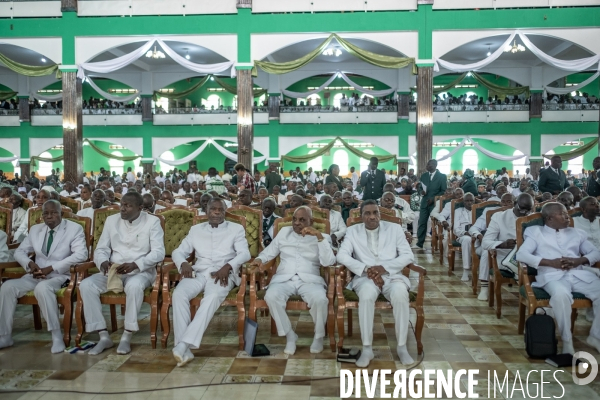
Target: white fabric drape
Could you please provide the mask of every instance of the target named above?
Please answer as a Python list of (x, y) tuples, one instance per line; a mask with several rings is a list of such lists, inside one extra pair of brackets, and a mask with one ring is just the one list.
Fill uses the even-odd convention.
[(445, 156), (438, 158), (436, 158), (436, 161), (440, 162), (452, 157), (455, 154), (462, 148), (465, 146), (468, 140), (466, 137), (460, 144), (447, 154)]
[(528, 157), (525, 155), (509, 156), (496, 153), (490, 151), (484, 148), (475, 141), (468, 137), (467, 137), (471, 142), (475, 148), (485, 155), (491, 158), (503, 161), (514, 161), (525, 157), (525, 164), (529, 164)]
[(575, 86), (565, 87), (566, 88), (561, 88), (546, 86), (545, 88), (546, 92), (554, 94), (561, 95), (570, 93), (574, 91), (579, 91), (586, 86), (591, 83), (600, 76), (600, 65), (599, 63), (598, 71), (588, 79)]
[(375, 97), (384, 97), (396, 91), (396, 88), (392, 88), (384, 90), (368, 90), (357, 84), (348, 78), (343, 72), (339, 72), (339, 73), (343, 80), (358, 91), (365, 94)]
[(436, 59), (434, 63), (434, 71), (437, 72), (440, 70), (440, 66), (448, 70), (456, 72), (465, 72), (478, 70), (490, 64), (500, 57), (503, 53), (506, 46), (512, 42), (518, 31), (514, 31), (508, 38), (496, 51), (486, 58), (478, 62), (464, 65), (460, 64), (451, 63), (440, 59)]
[(60, 93), (59, 93), (55, 95), (43, 95), (36, 92), (31, 92), (29, 97), (32, 97), (38, 100), (53, 102), (62, 100), (64, 94)]
[(20, 157), (14, 156), (12, 157), (0, 157), (0, 163), (5, 163), (12, 162), (18, 159)]
[[(229, 151), (225, 148), (212, 139), (207, 139), (199, 148), (189, 155), (181, 159), (175, 160), (167, 160), (160, 157), (155, 157), (155, 165), (159, 162), (172, 166), (186, 164), (193, 160), (204, 151), (209, 144), (214, 145), (217, 150), (223, 155), (230, 160), (237, 161), (237, 154)], [(259, 157), (255, 157), (253, 161), (255, 165), (264, 162), (267, 158), (267, 156), (263, 156)]]
[(187, 69), (203, 74), (215, 74), (226, 70), (231, 68), (231, 76), (235, 78), (235, 73), (234, 62), (228, 61), (222, 63), (210, 64), (200, 64), (194, 63), (181, 56), (171, 49), (164, 41), (160, 39), (155, 39), (168, 56), (172, 58), (173, 60)]
[[(212, 141), (212, 143), (219, 152), (230, 160), (237, 161), (238, 157), (235, 153), (229, 151), (215, 141)], [(253, 164), (259, 164), (263, 162), (267, 159), (267, 155), (264, 155), (260, 157), (253, 157)]]
[(109, 73), (120, 69), (134, 62), (145, 54), (150, 50), (156, 39), (151, 39), (139, 48), (129, 53), (117, 58), (105, 61), (89, 63), (83, 63), (79, 65), (77, 76), (81, 79), (83, 79), (85, 75), (84, 70), (99, 73)]
[(332, 82), (337, 77), (337, 73), (334, 73), (329, 79), (318, 88), (312, 91), (306, 92), (300, 93), (302, 92), (296, 92), (285, 90), (280, 91), (285, 95), (285, 96), (293, 98), (306, 98), (312, 95), (320, 92)]
[(577, 60), (563, 60), (557, 59), (546, 54), (538, 48), (528, 39), (526, 35), (518, 31), (517, 32), (520, 38), (528, 49), (541, 60), (550, 65), (562, 70), (576, 72), (586, 70), (596, 65), (600, 62), (600, 55), (595, 55), (591, 57)]
[(86, 80), (95, 91), (102, 97), (108, 100), (119, 102), (123, 102), (127, 103), (133, 100), (139, 96), (139, 91), (137, 91), (133, 94), (126, 96), (111, 95), (110, 93), (104, 92), (101, 88), (97, 86), (89, 76), (86, 76)]

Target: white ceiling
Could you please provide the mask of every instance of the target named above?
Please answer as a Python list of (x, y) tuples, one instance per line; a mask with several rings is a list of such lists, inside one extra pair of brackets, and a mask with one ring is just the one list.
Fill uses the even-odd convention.
[[(47, 57), (35, 51), (30, 50), (26, 48), (10, 44), (0, 44), (0, 53), (4, 55), (10, 59), (19, 63), (34, 66), (41, 66), (54, 64), (55, 62)], [(46, 58), (47, 62), (45, 63), (41, 62), (42, 57)]]

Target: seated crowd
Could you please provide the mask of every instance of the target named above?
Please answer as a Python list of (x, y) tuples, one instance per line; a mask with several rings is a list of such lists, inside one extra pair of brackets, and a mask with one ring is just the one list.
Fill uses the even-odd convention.
[[(556, 155), (535, 181), (527, 169), (523, 176), (510, 177), (505, 167), (492, 176), (467, 170), (462, 176), (441, 174), (434, 159), (420, 177), (400, 167), (398, 175), (378, 168), (378, 158), (372, 157), (367, 170), (359, 174), (352, 168), (348, 178), (341, 177), (339, 165), (320, 172), (291, 170), (287, 179), (273, 163), (265, 173), (248, 171), (243, 164), (236, 164), (231, 171), (220, 176), (214, 167), (204, 176), (195, 168), (135, 175), (130, 169), (121, 176), (101, 168), (99, 175), (88, 174), (81, 185), (61, 181), (59, 170), (41, 180), (33, 173), (25, 181), (17, 176), (9, 182), (0, 170), (0, 206), (11, 211), (11, 232), (0, 231), (0, 262), (15, 261), (27, 272), (20, 279), (6, 279), (0, 287), (0, 348), (12, 346), (12, 325), (17, 300), (32, 290), (52, 335), (52, 354), (65, 351), (56, 294), (70, 278), (70, 268), (91, 259), (99, 271), (77, 283), (85, 316), (85, 332), (98, 332), (99, 341), (89, 354), (96, 355), (113, 346), (102, 311), (101, 294), (117, 290), (126, 294), (124, 332), (117, 348), (118, 355), (131, 353), (131, 336), (139, 330), (138, 316), (147, 289), (151, 288), (162, 261), (172, 262), (182, 278), (172, 293), (173, 319), (175, 341), (173, 355), (180, 367), (191, 361), (215, 312), (234, 288), (240, 286), (242, 269), (261, 271), (277, 258), (279, 263), (264, 296), (278, 335), (286, 338), (285, 353), (294, 355), (298, 338), (286, 313), (286, 302), (293, 296), (300, 296), (307, 305), (314, 323), (314, 337), (309, 351), (322, 353), (330, 304), (320, 266), (342, 265), (354, 275), (345, 288), (356, 292), (363, 350), (356, 366), (367, 367), (373, 358), (373, 326), (376, 302), (381, 295), (392, 305), (397, 341), (397, 354), (402, 364), (414, 363), (407, 347), (411, 282), (402, 272), (415, 261), (415, 253), (423, 250), (426, 240), (449, 261), (452, 273), (455, 251), (462, 257), (462, 281), (472, 281), (480, 301), (488, 300), (492, 253), (500, 263), (517, 245), (517, 220), (540, 210), (544, 225), (528, 227), (515, 259), (539, 271), (534, 285), (547, 290), (566, 352), (574, 353), (570, 324), (572, 292), (581, 292), (594, 303), (593, 323), (588, 343), (600, 350), (600, 292), (597, 273), (589, 268), (600, 260), (599, 180), (600, 157), (594, 159), (594, 170), (578, 187), (562, 170), (562, 159)], [(191, 209), (201, 222), (193, 226), (166, 260), (164, 228), (159, 217), (163, 209)], [(82, 226), (63, 217), (62, 201), (79, 202), (77, 214), (93, 221), (96, 210), (116, 205), (120, 211), (106, 218), (93, 252), (88, 247)], [(252, 259), (244, 227), (225, 218), (236, 207), (262, 211), (262, 241), (258, 255)], [(192, 318), (189, 303), (203, 292), (199, 309)], [(314, 228), (323, 215), (328, 215), (328, 232)], [(517, 280), (519, 272), (502, 261), (500, 268)], [(41, 222), (31, 225), (30, 213), (41, 208)], [(569, 212), (577, 207), (581, 212), (571, 228)], [(286, 216), (289, 225), (278, 226)], [(474, 212), (485, 205), (481, 216)]]

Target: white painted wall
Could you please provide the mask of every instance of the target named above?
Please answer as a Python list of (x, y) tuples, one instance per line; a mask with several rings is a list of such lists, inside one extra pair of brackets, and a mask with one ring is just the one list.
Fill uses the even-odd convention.
[[(205, 137), (156, 137), (152, 138), (152, 157), (154, 158), (159, 157), (166, 151), (186, 143), (211, 139), (216, 140), (222, 140), (234, 143), (237, 143), (237, 137)], [(255, 137), (254, 142), (254, 149), (263, 155), (267, 155), (269, 150), (269, 137)]]
[[(36, 52), (45, 57), (49, 61), (49, 65), (52, 62), (58, 64), (62, 63), (62, 37), (36, 37), (34, 38), (0, 38), (0, 43), (13, 45), (23, 47)], [(8, 4), (6, 3), (0, 3), (1, 4)], [(33, 3), (37, 4), (38, 2)]]
[(0, 2), (0, 18), (25, 17), (62, 17), (61, 8), (61, 1), (33, 1), (15, 2), (12, 1), (8, 2)]
[[(10, 126), (15, 127), (20, 126), (20, 122), (19, 117), (18, 115), (7, 115), (9, 116), (2, 115), (4, 116), (0, 116), (0, 126)], [(4, 143), (4, 139), (2, 139), (0, 143)]]
[(395, 10), (417, 10), (417, 0), (404, 0), (400, 1), (396, 0), (296, 0), (292, 1), (278, 0), (253, 0), (252, 5), (252, 13), (259, 13), (288, 12), (314, 12), (337, 11), (372, 11)]
[[(483, 134), (471, 137), (476, 141), (480, 139), (495, 141), (508, 145), (520, 150), (526, 155), (531, 155), (531, 136), (525, 133), (516, 135), (487, 135)], [(465, 136), (461, 136), (459, 132), (455, 135), (437, 135), (433, 134), (433, 142), (441, 142), (455, 140), (460, 141)], [(409, 138), (409, 154), (411, 155), (416, 152), (416, 136), (412, 135)]]
[(594, 122), (599, 121), (599, 110), (573, 110), (571, 111), (542, 111), (542, 122)]
[(355, 124), (364, 123), (375, 124), (377, 123), (382, 124), (397, 123), (397, 112), (345, 112), (297, 113), (288, 113), (282, 112), (280, 115), (280, 124)]
[[(20, 157), (20, 138), (3, 138), (1, 141), (0, 147), (1, 147), (19, 157)], [(0, 118), (0, 122), (2, 122), (2, 118)], [(6, 125), (1, 125), (4, 126), (8, 126)]]
[(182, 15), (205, 14), (233, 14), (237, 13), (236, 0), (220, 0), (216, 1), (196, 0), (111, 0), (107, 1), (81, 1), (78, 5), (78, 16), (102, 16), (157, 15)]
[(435, 0), (433, 7), (434, 10), (452, 9), (473, 9), (477, 8), (481, 9), (498, 8), (516, 8), (539, 7), (577, 6), (589, 6), (600, 5), (600, 0)]
[(541, 135), (541, 149), (542, 155), (560, 145), (569, 141), (573, 141), (578, 140), (589, 137), (597, 137), (597, 134), (560, 134), (556, 135)]
[(127, 125), (142, 125), (142, 114), (135, 114), (133, 115), (83, 115), (83, 126), (104, 126)]
[(63, 140), (62, 136), (57, 138), (29, 138), (29, 148), (30, 156), (39, 156), (43, 152), (55, 146), (63, 144)]
[(89, 140), (98, 141), (102, 141), (117, 145), (123, 146), (138, 155), (143, 155), (143, 138), (129, 137), (124, 138), (120, 137), (115, 138), (115, 137), (110, 138), (98, 137), (90, 137)]

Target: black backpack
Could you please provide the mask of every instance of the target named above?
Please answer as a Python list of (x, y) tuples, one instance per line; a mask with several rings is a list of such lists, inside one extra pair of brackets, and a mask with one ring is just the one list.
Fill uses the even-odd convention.
[(525, 334), (524, 338), (526, 347), (526, 351), (530, 358), (537, 359), (545, 359), (557, 354), (557, 340), (555, 334), (555, 323), (553, 318), (547, 315), (545, 310), (543, 314), (537, 314), (537, 310), (542, 308), (537, 308), (531, 316), (526, 320), (525, 327)]

